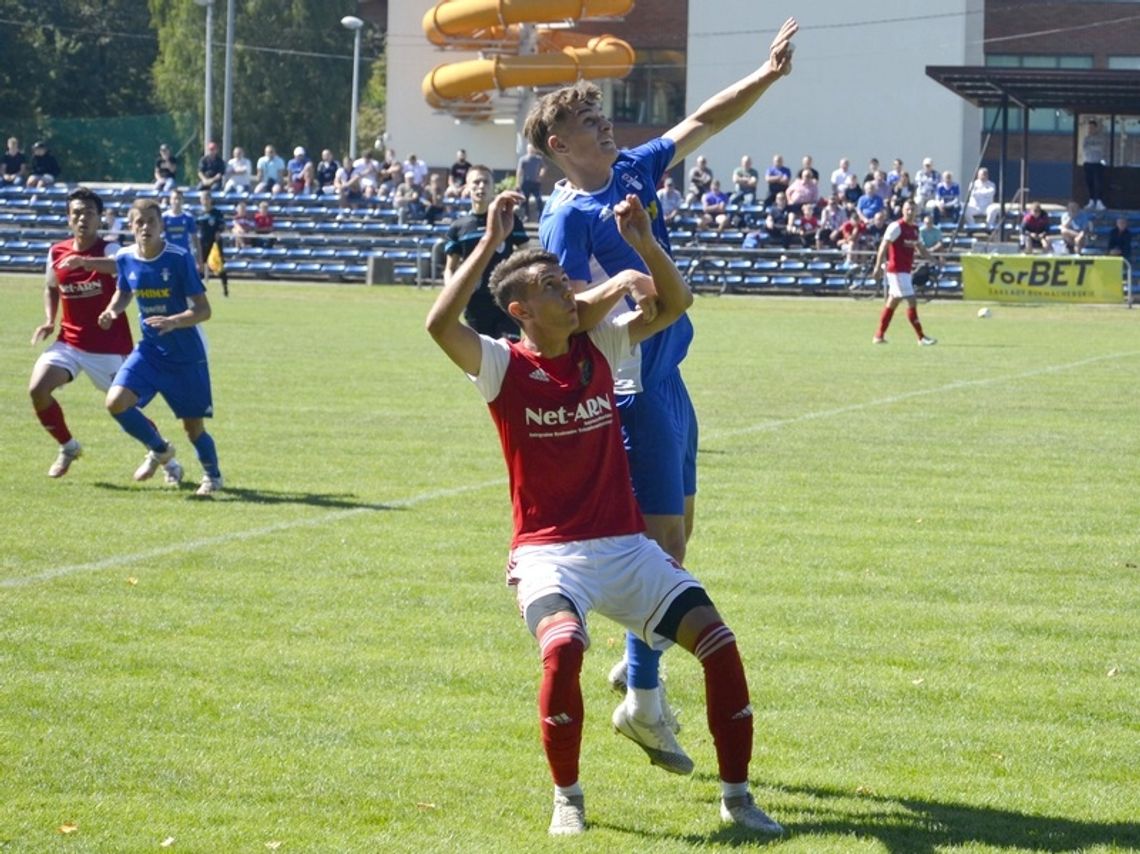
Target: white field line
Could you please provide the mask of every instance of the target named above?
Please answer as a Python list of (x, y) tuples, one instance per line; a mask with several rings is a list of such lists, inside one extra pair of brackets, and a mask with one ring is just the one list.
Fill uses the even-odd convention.
[[(305, 527), (320, 527), (362, 514), (377, 512), (372, 506), (333, 511), (311, 518), (293, 520), (259, 528), (167, 545), (141, 552), (117, 555), (92, 562), (59, 566), (33, 575), (0, 580), (0, 588), (17, 588), (72, 575), (92, 572), (192, 550), (252, 539), (282, 531)], [(1044, 367), (1007, 376), (973, 380), (963, 380), (932, 388), (907, 392), (862, 403), (809, 413), (791, 418), (775, 420), (732, 430), (711, 431), (707, 438), (715, 440), (779, 429), (791, 425), (894, 404), (914, 398), (991, 385), (1071, 370), (1092, 364), (1140, 355), (1140, 351), (1129, 351), (1094, 357), (1080, 361)], [(391, 508), (412, 507), (435, 499), (451, 497), (503, 485), (506, 480), (501, 478), (473, 485), (429, 492), (383, 505)]]

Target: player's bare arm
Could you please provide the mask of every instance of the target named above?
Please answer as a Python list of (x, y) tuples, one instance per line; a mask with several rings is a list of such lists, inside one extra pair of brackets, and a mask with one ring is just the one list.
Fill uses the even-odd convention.
[(99, 258), (76, 255), (70, 255), (62, 261), (61, 266), (67, 269), (80, 268), (102, 274), (115, 275), (117, 271), (116, 263), (114, 258)]
[(34, 345), (48, 338), (54, 332), (56, 318), (58, 314), (60, 296), (54, 271), (49, 267), (45, 279), (43, 295), (43, 300), (45, 321), (34, 330), (31, 342)]
[(889, 246), (891, 241), (884, 236), (879, 245), (876, 255), (872, 273), (873, 277), (877, 279), (881, 278), (885, 265), (885, 261)]
[(674, 166), (694, 151), (708, 139), (734, 122), (747, 112), (775, 81), (791, 72), (793, 47), (790, 41), (798, 30), (798, 24), (793, 17), (784, 22), (770, 46), (768, 59), (759, 69), (708, 99), (693, 113), (663, 135), (674, 141), (676, 151), (670, 167)]
[(513, 227), (515, 208), (524, 200), (520, 193), (506, 191), (493, 200), (488, 211), (486, 230), (473, 250), (451, 277), (446, 279), (444, 286), (428, 314), (425, 326), (427, 331), (450, 359), (466, 373), (477, 377), (480, 369), (482, 351), (479, 334), (461, 322), (462, 312), (479, 284), (482, 274), (492, 259), (498, 246), (506, 239)]
[(575, 287), (575, 300), (578, 310), (579, 324), (576, 332), (589, 331), (604, 319), (618, 302), (628, 294), (636, 303), (644, 316), (650, 320), (654, 319), (657, 313), (656, 291), (651, 277), (636, 270), (626, 270), (598, 285), (590, 287), (581, 282), (575, 282), (571, 284), (584, 286), (584, 290)]
[(126, 309), (129, 305), (133, 296), (130, 291), (116, 290), (116, 295), (100, 315), (97, 320), (99, 327), (104, 330), (109, 329), (112, 324)]
[(144, 325), (158, 330), (160, 335), (165, 334), (175, 329), (191, 327), (209, 319), (212, 313), (211, 307), (205, 292), (188, 298), (189, 307), (187, 310), (174, 315), (164, 316), (150, 316), (143, 320)]
[(638, 343), (670, 325), (682, 316), (693, 302), (693, 296), (673, 261), (658, 242), (653, 234), (650, 218), (637, 196), (631, 194), (614, 207), (615, 220), (620, 234), (640, 256), (645, 263), (657, 292), (657, 315), (651, 320), (642, 315), (635, 318), (627, 326), (631, 343)]

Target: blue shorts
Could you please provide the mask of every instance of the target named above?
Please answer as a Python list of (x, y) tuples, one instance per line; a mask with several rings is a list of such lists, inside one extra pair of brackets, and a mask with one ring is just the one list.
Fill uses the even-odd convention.
[(630, 466), (633, 487), (640, 508), (643, 514), (680, 516), (684, 514), (685, 498), (696, 494), (696, 462), (698, 442), (698, 426), (695, 411), (679, 371), (674, 371), (666, 380), (651, 389), (619, 399), (623, 439)]
[(146, 407), (156, 394), (161, 394), (178, 419), (213, 417), (210, 377), (206, 360), (188, 363), (168, 362), (146, 357), (137, 348), (127, 359), (116, 375), (112, 385), (124, 386), (138, 397), (138, 407)]

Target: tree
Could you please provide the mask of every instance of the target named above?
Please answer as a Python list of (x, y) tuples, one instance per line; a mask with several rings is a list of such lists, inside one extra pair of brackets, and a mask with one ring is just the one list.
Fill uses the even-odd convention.
[[(345, 146), (350, 117), (352, 35), (339, 24), (341, 17), (356, 12), (356, 0), (241, 0), (235, 11), (235, 32), (233, 110), (233, 141), (255, 156), (268, 143), (287, 155), (295, 145), (303, 145), (312, 155), (326, 147), (336, 150)], [(188, 137), (200, 126), (203, 107), (202, 84), (204, 76), (204, 9), (186, 0), (148, 0), (159, 39), (159, 55), (153, 70), (157, 97), (171, 112), (194, 116), (191, 126), (178, 126)], [(214, 104), (222, 105), (224, 77), (225, 0), (216, 0), (214, 44)], [(362, 59), (362, 75), (368, 80), (371, 64)], [(220, 127), (220, 109), (214, 109)]]

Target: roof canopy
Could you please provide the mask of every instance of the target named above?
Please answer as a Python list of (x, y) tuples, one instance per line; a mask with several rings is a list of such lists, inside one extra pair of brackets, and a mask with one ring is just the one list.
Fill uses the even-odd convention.
[(986, 66), (927, 66), (926, 75), (977, 107), (1000, 107), (1006, 97), (1015, 105), (1031, 108), (1063, 109), (1073, 113), (1140, 114), (1140, 70), (1050, 69), (991, 67)]

